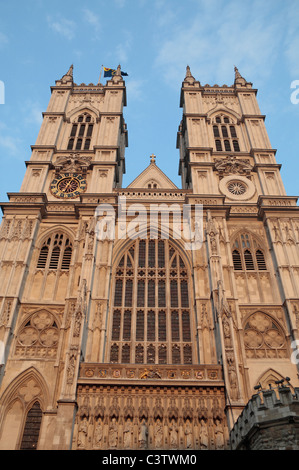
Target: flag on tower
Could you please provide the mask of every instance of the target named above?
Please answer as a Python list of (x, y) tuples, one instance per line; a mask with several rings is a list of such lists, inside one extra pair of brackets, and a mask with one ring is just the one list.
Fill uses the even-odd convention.
[[(111, 77), (116, 74), (117, 70), (115, 69), (104, 67), (104, 77)], [(128, 76), (128, 74), (122, 71), (121, 70), (121, 75), (124, 76)]]

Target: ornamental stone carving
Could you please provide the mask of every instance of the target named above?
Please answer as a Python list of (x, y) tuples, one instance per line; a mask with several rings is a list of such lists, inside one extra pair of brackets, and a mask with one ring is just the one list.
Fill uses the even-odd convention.
[(233, 174), (243, 175), (244, 176), (249, 177), (251, 173), (253, 168), (251, 164), (250, 164), (248, 160), (240, 159), (234, 156), (227, 156), (226, 158), (220, 159), (215, 162), (215, 167), (220, 177)]
[(26, 324), (22, 326), (17, 336), (16, 342), (15, 355), (25, 357), (43, 357), (54, 358), (56, 354), (57, 350), (59, 334), (59, 330), (54, 317), (51, 313), (46, 310), (41, 310), (34, 314), (27, 320)]
[(285, 336), (281, 327), (274, 319), (262, 312), (256, 312), (249, 317), (245, 325), (244, 332), (244, 340), (247, 358), (282, 358), (287, 356), (287, 350)]
[(85, 176), (88, 168), (90, 167), (91, 157), (82, 156), (79, 154), (71, 154), (67, 156), (61, 155), (63, 156), (58, 156), (54, 164), (56, 176), (61, 173), (81, 173)]

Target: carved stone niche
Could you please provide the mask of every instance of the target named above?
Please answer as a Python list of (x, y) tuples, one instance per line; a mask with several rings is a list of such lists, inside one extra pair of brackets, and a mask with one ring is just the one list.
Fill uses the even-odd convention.
[(67, 156), (58, 156), (54, 165), (56, 178), (60, 173), (80, 173), (85, 178), (87, 171), (90, 166), (91, 161), (91, 157), (82, 156), (79, 154), (71, 154)]

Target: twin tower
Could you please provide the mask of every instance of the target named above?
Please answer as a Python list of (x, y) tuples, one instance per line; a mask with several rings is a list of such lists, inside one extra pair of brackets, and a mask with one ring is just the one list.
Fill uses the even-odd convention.
[[(298, 334), (299, 308), (299, 215), (296, 197), (286, 195), (280, 172), (256, 98), (257, 91), (236, 69), (233, 86), (203, 85), (193, 77), (188, 66), (181, 90), (180, 103), (184, 113), (178, 129), (180, 189), (159, 168), (153, 155), (144, 171), (126, 188), (122, 187), (128, 141), (123, 109), (126, 105), (126, 90), (120, 67), (106, 84), (74, 84), (72, 67), (51, 89), (51, 97), (19, 191), (8, 194), (9, 202), (2, 203), (3, 218), (0, 234), (0, 372), (0, 449), (118, 449), (226, 449), (230, 447), (229, 433), (257, 386), (265, 389), (288, 376), (291, 388), (298, 387), (298, 368), (293, 354)], [(184, 207), (189, 207), (188, 222), (192, 234), (201, 229), (201, 244), (189, 244), (182, 217)], [(154, 223), (147, 216), (150, 212), (156, 215)], [(201, 219), (196, 218), (201, 207)], [(107, 227), (113, 228), (109, 237)]]

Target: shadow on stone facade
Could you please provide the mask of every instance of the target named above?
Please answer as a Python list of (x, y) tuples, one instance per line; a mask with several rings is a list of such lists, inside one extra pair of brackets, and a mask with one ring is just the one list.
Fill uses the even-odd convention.
[(270, 388), (267, 390), (260, 389), (258, 393), (254, 394), (242, 412), (230, 433), (231, 450), (299, 450), (299, 388), (295, 388), (293, 393), (290, 386), (281, 381), (276, 389)]

